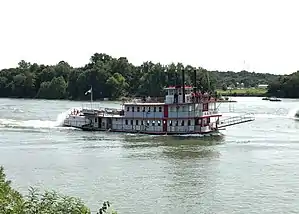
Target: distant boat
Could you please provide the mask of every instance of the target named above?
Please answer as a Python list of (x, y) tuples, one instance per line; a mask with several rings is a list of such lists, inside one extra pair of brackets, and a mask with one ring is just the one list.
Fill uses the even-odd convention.
[(262, 98), (262, 100), (269, 100), (271, 98), (267, 97), (263, 97), (265, 98)]
[(219, 98), (215, 101), (223, 103), (237, 102), (238, 101), (232, 100), (227, 97), (223, 98), (225, 97), (221, 97)]
[(269, 101), (277, 102), (282, 100), (275, 97), (271, 97), (270, 99), (269, 97)]

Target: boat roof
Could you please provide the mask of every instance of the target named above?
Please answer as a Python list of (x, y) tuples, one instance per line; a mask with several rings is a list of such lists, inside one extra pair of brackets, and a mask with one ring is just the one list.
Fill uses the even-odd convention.
[(135, 103), (130, 102), (132, 103), (124, 103), (124, 105), (132, 106), (130, 105), (139, 106), (161, 106), (166, 104), (164, 103), (160, 103), (156, 102), (158, 103), (144, 102), (145, 103), (141, 102)]
[[(141, 102), (136, 103), (138, 102), (134, 103), (124, 103), (125, 106), (160, 106), (169, 105), (167, 106), (174, 105), (176, 106), (181, 105), (193, 105), (194, 103), (189, 102), (181, 103), (157, 103), (143, 102), (145, 103)], [(203, 102), (195, 103), (195, 104), (208, 103), (214, 103), (217, 101), (215, 100), (209, 100), (211, 101)]]

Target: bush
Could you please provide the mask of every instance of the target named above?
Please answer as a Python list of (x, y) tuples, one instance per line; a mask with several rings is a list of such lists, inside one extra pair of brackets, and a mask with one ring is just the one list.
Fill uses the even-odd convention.
[[(63, 195), (59, 194), (54, 191), (45, 191), (45, 193), (41, 194), (34, 188), (29, 188), (29, 194), (23, 197), (18, 191), (14, 190), (11, 186), (11, 181), (6, 180), (6, 176), (4, 172), (4, 169), (1, 165), (0, 170), (0, 213), (3, 214), (91, 214), (90, 209), (78, 198)], [(110, 206), (109, 202), (104, 202), (103, 206), (98, 213), (101, 213), (101, 211), (106, 210), (107, 212), (102, 213), (107, 213), (116, 214)]]

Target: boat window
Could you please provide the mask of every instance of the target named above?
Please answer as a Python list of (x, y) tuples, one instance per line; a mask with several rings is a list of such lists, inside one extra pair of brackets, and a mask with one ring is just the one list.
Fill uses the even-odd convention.
[(152, 121), (152, 126), (155, 126), (155, 121)]
[(154, 112), (156, 112), (156, 107), (154, 107)]
[(195, 121), (195, 125), (200, 125), (200, 119), (198, 117)]
[(188, 120), (188, 126), (192, 125), (191, 124), (191, 120)]
[(148, 106), (148, 112), (152, 111), (151, 110), (150, 106), (149, 108)]
[(134, 112), (134, 107), (132, 107), (132, 112)]
[(162, 107), (160, 106), (159, 108), (159, 112), (162, 112)]
[(142, 119), (141, 121), (141, 125), (144, 125), (144, 121)]
[(97, 122), (97, 118), (95, 118), (95, 124)]
[(158, 126), (161, 126), (161, 121), (159, 120), (158, 122)]
[(138, 105), (137, 110), (138, 113), (140, 111), (140, 107)]
[(136, 124), (137, 126), (139, 121), (137, 120), (136, 120)]
[(131, 108), (127, 107), (127, 111), (130, 111), (130, 109)]
[(207, 120), (207, 124), (211, 123), (210, 122), (210, 117), (208, 117)]
[(181, 126), (184, 126), (184, 120), (181, 121)]
[(175, 125), (178, 126), (178, 120), (177, 120)]
[(202, 125), (205, 126), (207, 125), (207, 120), (208, 119), (204, 118), (202, 120)]
[(132, 121), (131, 119), (130, 124), (133, 125), (133, 120)]
[(169, 122), (169, 126), (172, 126), (172, 121), (170, 120)]
[(144, 106), (142, 111), (145, 112), (145, 108)]
[(208, 103), (204, 103), (203, 106), (203, 111), (208, 111)]
[(128, 120), (125, 120), (125, 124), (128, 125)]
[(150, 122), (148, 119), (147, 124), (148, 127), (150, 123)]

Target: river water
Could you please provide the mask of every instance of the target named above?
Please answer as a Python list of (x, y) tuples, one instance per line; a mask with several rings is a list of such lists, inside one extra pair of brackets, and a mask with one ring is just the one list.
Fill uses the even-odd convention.
[[(284, 99), (280, 102), (264, 101), (257, 97), (243, 98), (236, 97), (237, 103), (221, 104), (220, 109), (225, 116), (243, 113), (255, 113), (256, 121), (229, 127), (222, 132), (222, 136), (198, 138), (188, 137), (155, 136), (98, 132), (84, 132), (79, 130), (59, 127), (67, 111), (73, 107), (80, 107), (82, 102), (11, 99), (0, 99), (0, 164), (4, 166), (7, 175), (13, 182), (13, 186), (25, 194), (30, 185), (44, 190), (55, 189), (62, 193), (82, 198), (95, 212), (104, 200), (109, 200), (120, 213), (170, 213), (174, 214), (191, 213), (299, 213), (299, 205), (297, 197), (299, 190), (299, 122), (292, 118), (296, 109), (299, 109), (299, 100)], [(112, 102), (101, 102), (106, 107), (118, 107), (120, 103)]]

